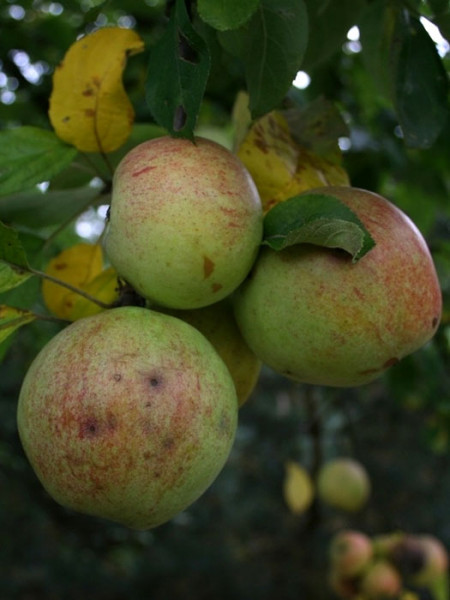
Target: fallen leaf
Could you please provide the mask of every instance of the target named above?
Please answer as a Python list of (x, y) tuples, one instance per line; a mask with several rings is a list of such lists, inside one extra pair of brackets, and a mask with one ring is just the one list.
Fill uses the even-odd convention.
[(53, 78), (53, 88), (50, 98), (49, 118), (59, 138), (84, 152), (112, 152), (121, 146), (129, 136), (134, 118), (134, 110), (123, 87), (122, 76), (127, 57), (143, 50), (144, 44), (138, 34), (132, 30), (115, 27), (107, 27), (96, 31), (76, 41), (68, 50), (63, 60), (56, 69)]

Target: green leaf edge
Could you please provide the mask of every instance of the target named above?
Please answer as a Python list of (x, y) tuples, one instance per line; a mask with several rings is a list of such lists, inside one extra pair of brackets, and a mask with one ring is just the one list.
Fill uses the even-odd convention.
[[(356, 263), (368, 253), (376, 244), (370, 233), (355, 213), (337, 197), (330, 194), (320, 194), (307, 192), (289, 198), (273, 207), (266, 215), (264, 219), (264, 232), (262, 245), (266, 245), (278, 252), (290, 246), (306, 243), (331, 249), (340, 249), (348, 253), (352, 258), (352, 263)], [(342, 222), (359, 229), (361, 240), (359, 247), (353, 250), (346, 244), (324, 241), (320, 243), (302, 235), (301, 230), (313, 222), (326, 224), (336, 222)], [(285, 221), (279, 233), (270, 232), (274, 219), (285, 213), (290, 213), (293, 204), (298, 202), (299, 198), (303, 201), (312, 202), (325, 199), (334, 203), (335, 207), (338, 207), (342, 215), (329, 217), (318, 214), (316, 218), (302, 221), (299, 213), (302, 207), (300, 205), (294, 216), (290, 215)]]

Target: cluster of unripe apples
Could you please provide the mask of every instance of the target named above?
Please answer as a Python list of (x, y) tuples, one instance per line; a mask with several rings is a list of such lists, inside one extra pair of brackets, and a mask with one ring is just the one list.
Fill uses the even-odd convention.
[[(243, 164), (226, 148), (199, 137), (193, 142), (167, 136), (142, 143), (126, 154), (115, 173), (104, 248), (111, 265), (145, 302), (145, 306), (119, 306), (79, 320), (63, 329), (39, 352), (24, 380), (18, 404), (18, 428), (25, 452), (47, 491), (64, 506), (142, 529), (160, 525), (198, 498), (220, 472), (229, 454), (236, 430), (239, 407), (250, 393), (262, 363), (296, 381), (320, 385), (353, 386), (369, 382), (432, 338), (441, 317), (441, 294), (434, 266), (424, 239), (408, 217), (380, 195), (349, 187), (332, 187), (311, 191), (332, 195), (354, 211), (374, 239), (376, 246), (356, 263), (345, 252), (308, 244), (297, 244), (278, 252), (263, 245), (263, 210), (257, 188)], [(228, 359), (208, 332), (220, 326), (231, 332), (247, 358), (243, 369), (238, 349), (228, 352)]]
[(345, 529), (336, 533), (330, 541), (329, 550), (329, 582), (331, 588), (338, 598), (360, 600), (412, 599), (422, 597), (417, 595), (425, 590), (432, 591), (432, 598), (436, 588), (446, 589), (447, 582), (448, 556), (446, 548), (438, 538), (429, 534), (393, 533), (376, 535), (372, 537), (359, 530)]

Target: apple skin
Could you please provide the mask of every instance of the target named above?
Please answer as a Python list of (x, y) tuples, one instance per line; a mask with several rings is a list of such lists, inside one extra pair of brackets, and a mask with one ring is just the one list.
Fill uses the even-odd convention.
[(243, 280), (254, 263), (262, 237), (262, 206), (258, 192), (250, 175), (240, 160), (224, 147), (212, 141), (199, 137), (194, 141), (166, 136), (144, 142), (133, 149), (122, 159), (114, 174), (110, 214), (104, 242), (106, 255), (117, 272), (141, 295), (157, 304), (171, 308), (188, 309), (199, 308), (216, 302), (229, 295)]
[(344, 529), (334, 535), (330, 543), (330, 557), (332, 572), (342, 578), (352, 578), (360, 575), (371, 561), (373, 556), (373, 550), (371, 540), (366, 534), (360, 531)]
[(47, 492), (60, 504), (83, 513), (106, 518), (135, 529), (150, 529), (170, 519), (197, 499), (215, 479), (227, 460), (235, 435), (238, 407), (233, 381), (225, 365), (208, 341), (194, 328), (176, 318), (139, 307), (121, 307), (79, 320), (59, 332), (37, 355), (26, 374), (20, 393), (17, 417), (19, 434), (27, 457)]
[(365, 384), (375, 379), (404, 357), (420, 348), (434, 335), (440, 321), (442, 306), (440, 286), (430, 253), (420, 232), (406, 215), (386, 199), (369, 191), (347, 187), (328, 187), (308, 191), (335, 196), (355, 212), (374, 238), (376, 246), (354, 264), (346, 252), (301, 243), (278, 252), (264, 246), (249, 276), (235, 295), (235, 314), (242, 333), (253, 352), (268, 366), (291, 379), (310, 384), (349, 387)]
[(362, 508), (366, 503), (370, 494), (371, 486), (369, 477), (364, 467), (357, 461), (350, 458), (342, 457), (330, 460), (321, 466), (317, 476), (317, 493), (319, 498), (327, 504), (336, 508), (350, 512), (356, 511)]
[(389, 599), (387, 598), (398, 599), (403, 587), (402, 577), (392, 564), (386, 561), (377, 560), (368, 568), (361, 581), (361, 588), (362, 596), (370, 600)]
[(228, 368), (235, 384), (238, 400), (240, 408), (248, 400), (257, 383), (261, 369), (261, 362), (249, 348), (242, 336), (235, 321), (232, 305), (228, 298), (203, 308), (188, 310), (174, 310), (166, 309), (167, 313), (185, 321), (200, 331), (211, 343)]

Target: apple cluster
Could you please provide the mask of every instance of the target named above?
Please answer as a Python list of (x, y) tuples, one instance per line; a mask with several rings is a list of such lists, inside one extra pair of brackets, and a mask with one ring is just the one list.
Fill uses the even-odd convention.
[(420, 594), (427, 591), (433, 598), (436, 589), (447, 589), (448, 553), (445, 547), (439, 539), (429, 534), (397, 533), (382, 534), (371, 537), (362, 531), (349, 529), (345, 529), (335, 533), (329, 544), (329, 581), (331, 589), (338, 598), (363, 600), (412, 599), (422, 597)]
[(258, 191), (248, 171), (233, 153), (208, 139), (187, 140), (165, 136), (139, 144), (125, 156), (115, 171), (104, 245), (107, 257), (119, 276), (140, 298), (139, 306), (119, 306), (78, 320), (61, 331), (39, 353), (24, 379), (18, 406), (18, 428), (25, 452), (45, 488), (61, 505), (142, 529), (162, 524), (198, 498), (217, 476), (228, 458), (236, 430), (238, 411), (255, 386), (262, 363), (293, 380), (317, 385), (354, 386), (369, 382), (432, 338), (441, 317), (441, 294), (435, 269), (424, 239), (409, 218), (387, 200), (371, 192), (349, 187), (331, 187), (311, 192), (331, 194), (353, 211), (369, 231), (377, 245), (356, 263), (344, 252), (302, 242), (278, 252), (264, 245), (264, 215)]

